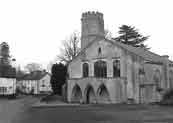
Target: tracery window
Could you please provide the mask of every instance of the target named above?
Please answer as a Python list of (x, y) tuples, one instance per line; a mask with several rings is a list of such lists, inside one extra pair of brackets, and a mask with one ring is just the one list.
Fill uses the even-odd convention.
[(106, 78), (107, 76), (107, 63), (104, 61), (100, 60), (94, 63), (94, 73), (95, 77), (99, 77)]
[(120, 77), (120, 61), (121, 60), (117, 59), (113, 61), (113, 77)]
[(83, 66), (83, 77), (88, 77), (89, 71), (89, 67), (88, 63), (84, 63)]

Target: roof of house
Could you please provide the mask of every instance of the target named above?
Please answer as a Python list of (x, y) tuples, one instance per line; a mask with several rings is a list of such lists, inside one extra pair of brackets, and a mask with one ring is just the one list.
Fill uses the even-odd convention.
[(21, 80), (39, 80), (43, 78), (44, 76), (48, 74), (49, 75), (51, 75), (47, 72), (39, 71), (36, 71), (32, 72), (28, 74), (26, 74), (16, 79)]
[[(148, 61), (156, 62), (157, 63), (161, 63), (165, 60), (164, 57), (161, 56), (150, 51), (143, 48), (137, 47), (132, 47), (134, 46), (124, 44), (115, 40), (104, 39), (104, 40), (113, 44), (114, 45), (116, 45), (130, 52), (132, 52), (132, 53), (137, 55), (143, 58)], [(74, 59), (76, 59), (81, 54), (95, 42), (99, 40), (100, 40), (100, 38), (96, 38), (88, 44)], [(173, 61), (169, 60), (169, 63), (173, 64)]]

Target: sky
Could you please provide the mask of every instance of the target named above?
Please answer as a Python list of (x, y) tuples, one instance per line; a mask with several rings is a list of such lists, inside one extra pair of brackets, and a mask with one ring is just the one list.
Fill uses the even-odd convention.
[(104, 18), (105, 28), (111, 31), (113, 36), (116, 37), (117, 36), (118, 28), (123, 24), (135, 26), (143, 35), (150, 35), (150, 38), (144, 43), (151, 47), (151, 51), (152, 51), (158, 54), (163, 55), (168, 54), (173, 61), (173, 30), (172, 32), (173, 26), (173, 0), (60, 0), (0, 0), (0, 43), (5, 41), (9, 43), (11, 55), (15, 58), (18, 65), (24, 66), (28, 63), (34, 62), (42, 64), (43, 67), (46, 67), (49, 62), (55, 60), (57, 55), (60, 54), (60, 49), (62, 46), (62, 41), (70, 37), (71, 34), (75, 31), (81, 32), (81, 16), (83, 12), (90, 11), (98, 11), (104, 14)]

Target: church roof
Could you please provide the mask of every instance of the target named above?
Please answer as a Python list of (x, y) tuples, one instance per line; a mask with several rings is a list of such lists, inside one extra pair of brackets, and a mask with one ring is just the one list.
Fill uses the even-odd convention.
[[(165, 59), (161, 56), (150, 51), (143, 48), (138, 47), (134, 47), (129, 45), (124, 44), (115, 40), (104, 39), (104, 40), (113, 44), (114, 45), (116, 45), (130, 52), (139, 56), (143, 58), (147, 61), (158, 63), (163, 63), (163, 62)], [(88, 44), (74, 59), (75, 59), (79, 56), (88, 48), (95, 42), (101, 40), (100, 38), (96, 38)], [(172, 64), (173, 64), (173, 61), (169, 60), (169, 63)]]
[(121, 47), (128, 51), (133, 53), (143, 58), (148, 61), (159, 62), (163, 62), (164, 58), (161, 56), (150, 51), (143, 48), (138, 47), (134, 47), (129, 45), (124, 44), (115, 40), (111, 40), (105, 39), (108, 41), (112, 42), (112, 43)]

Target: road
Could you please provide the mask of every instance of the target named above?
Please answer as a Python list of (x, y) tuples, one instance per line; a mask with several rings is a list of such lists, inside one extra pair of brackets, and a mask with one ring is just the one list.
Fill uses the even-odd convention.
[(39, 100), (38, 98), (30, 96), (26, 96), (28, 97), (24, 97), (17, 99), (12, 100), (0, 99), (0, 123), (116, 123), (169, 123), (173, 123), (173, 108), (167, 107), (150, 106), (142, 105), (92, 105), (70, 106), (63, 106), (47, 108), (46, 107), (38, 108), (32, 108), (31, 105)]
[(27, 96), (23, 97), (22, 97), (15, 99), (0, 99), (0, 123), (12, 123), (13, 121), (14, 120), (19, 119), (21, 117), (23, 113), (25, 114), (32, 104), (36, 102), (36, 100), (37, 102), (39, 98), (37, 98), (30, 96), (25, 97)]

